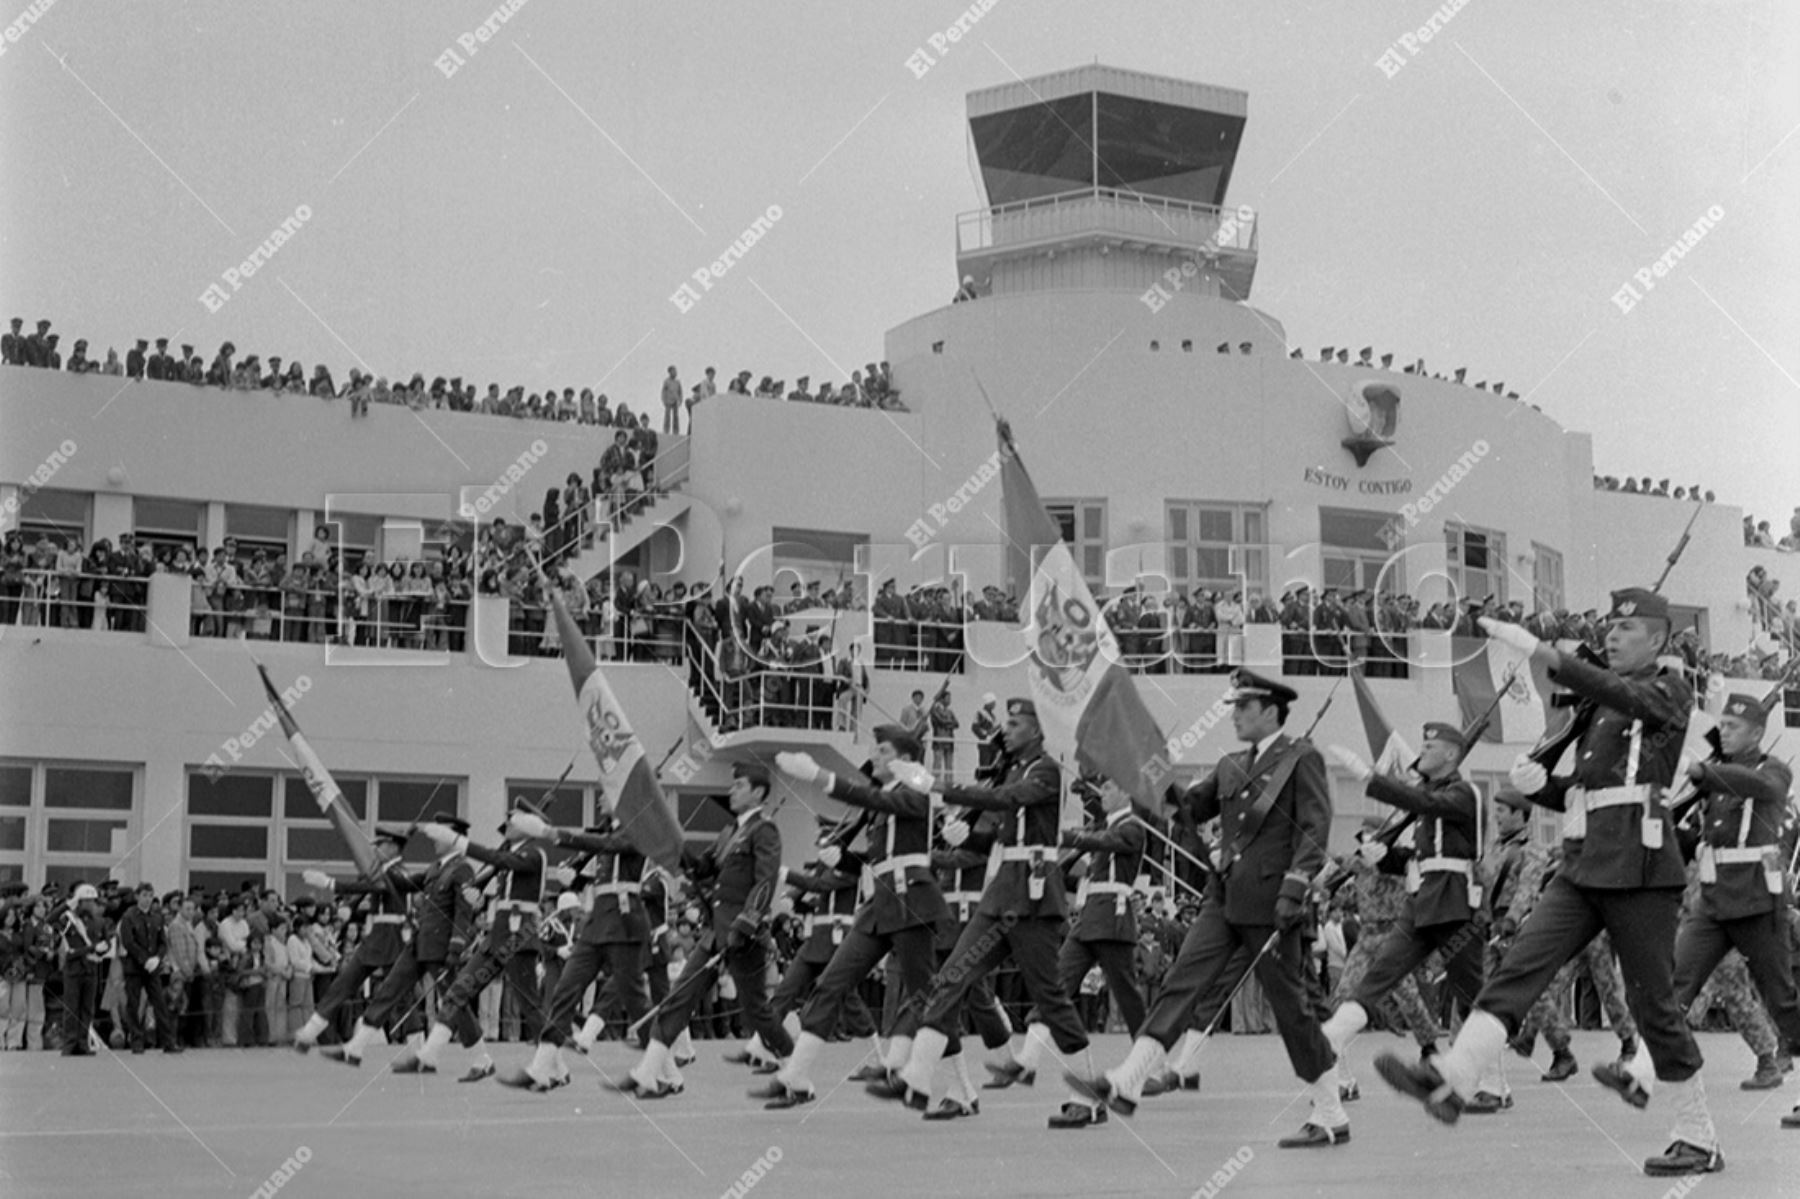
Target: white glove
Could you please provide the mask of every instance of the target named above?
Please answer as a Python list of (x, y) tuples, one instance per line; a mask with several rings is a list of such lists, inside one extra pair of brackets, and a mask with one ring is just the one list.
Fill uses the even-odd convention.
[(464, 886), (462, 890), (462, 898), (469, 907), (479, 909), (482, 905), (483, 895), (481, 890), (473, 886)]
[(1378, 840), (1371, 838), (1358, 847), (1357, 852), (1359, 857), (1370, 866), (1377, 866), (1388, 855), (1388, 848), (1386, 844)]
[(824, 771), (810, 755), (804, 753), (780, 752), (775, 755), (776, 766), (785, 774), (802, 782), (815, 782)]
[(960, 847), (968, 838), (970, 834), (970, 828), (967, 822), (957, 817), (951, 817), (944, 822), (941, 829), (941, 834), (945, 842), (953, 848)]
[(1334, 763), (1361, 782), (1372, 776), (1372, 769), (1359, 755), (1345, 747), (1333, 745), (1327, 748), (1328, 755)]
[(321, 871), (313, 869), (303, 870), (303, 881), (309, 886), (327, 890), (334, 889), (334, 878)]
[(822, 865), (829, 869), (835, 869), (839, 864), (842, 858), (842, 849), (835, 845), (829, 845), (819, 848), (818, 859)]
[(889, 767), (890, 775), (904, 786), (912, 790), (928, 794), (935, 786), (935, 778), (931, 770), (921, 763), (896, 760)]
[(162, 960), (159, 956), (151, 956), (144, 964), (147, 973), (156, 973), (161, 964)]
[(540, 817), (524, 811), (515, 811), (508, 816), (508, 828), (511, 833), (531, 839), (542, 840), (553, 839), (554, 827)]
[(1539, 639), (1522, 626), (1481, 616), (1477, 621), (1489, 637), (1528, 656), (1536, 650), (1541, 643)]
[(565, 863), (551, 867), (550, 872), (550, 877), (564, 888), (573, 887), (576, 877), (576, 871)]
[(557, 956), (562, 960), (566, 961), (572, 956), (572, 945), (565, 945), (557, 950)]
[(1542, 791), (1547, 785), (1548, 775), (1544, 767), (1526, 755), (1520, 755), (1509, 769), (1509, 780), (1514, 788), (1524, 795), (1528, 796)]
[(437, 823), (428, 822), (419, 825), (418, 830), (441, 852), (450, 850), (457, 842), (459, 834), (449, 826)]
[(104, 939), (95, 944), (94, 949), (95, 955), (103, 957), (109, 955), (112, 951), (112, 941)]

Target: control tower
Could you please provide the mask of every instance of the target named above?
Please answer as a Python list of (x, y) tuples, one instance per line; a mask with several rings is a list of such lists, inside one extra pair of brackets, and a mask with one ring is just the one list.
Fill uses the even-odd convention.
[(1064, 289), (1145, 289), (1157, 283), (1172, 265), (1195, 264), (1182, 290), (1237, 301), (1248, 300), (1256, 263), (1255, 214), (1223, 207), (1247, 112), (1247, 92), (1099, 65), (1089, 65), (971, 92), (966, 101), (988, 206), (958, 216), (958, 273), (981, 295)]

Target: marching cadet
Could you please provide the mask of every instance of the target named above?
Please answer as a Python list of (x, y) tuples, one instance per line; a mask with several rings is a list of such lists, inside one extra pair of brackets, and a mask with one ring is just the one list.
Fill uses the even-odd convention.
[[(800, 1008), (854, 924), (860, 888), (862, 861), (860, 856), (841, 847), (834, 839), (841, 830), (834, 828), (819, 837), (818, 856), (811, 869), (785, 872), (782, 881), (811, 906), (803, 918), (803, 939), (772, 998), (773, 1009), (791, 1038), (797, 1042), (802, 1033)], [(874, 1037), (876, 1031), (871, 1013), (859, 994), (853, 991), (846, 998), (840, 1020), (854, 1038)]]
[[(391, 872), (397, 884), (402, 877), (419, 897), (414, 914), (414, 932), (375, 991), (350, 1040), (343, 1045), (322, 1048), (321, 1056), (356, 1067), (382, 1028), (405, 1017), (417, 1000), (401, 1010), (402, 1001), (411, 1000), (422, 977), (428, 973), (447, 986), (446, 976), (460, 960), (473, 933), (473, 905), (467, 892), (474, 879), (474, 870), (459, 846), (465, 845), (469, 823), (448, 813), (437, 813), (430, 822), (453, 829), (459, 838), (420, 874)], [(480, 1029), (475, 1014), (467, 1006), (451, 1014), (466, 1046), (480, 1041)]]
[(819, 783), (830, 797), (873, 814), (864, 830), (863, 900), (843, 943), (837, 947), (800, 1015), (802, 1031), (770, 1085), (750, 1094), (777, 1109), (810, 1102), (817, 1094), (809, 1073), (854, 990), (884, 956), (890, 956), (900, 972), (898, 1020), (889, 1028), (889, 1061), (901, 1061), (912, 1045), (922, 1006), (918, 999), (931, 984), (933, 965), (933, 928), (948, 912), (930, 860), (932, 809), (928, 781), (904, 772), (906, 766), (921, 768), (922, 747), (916, 735), (899, 725), (878, 725), (870, 771), (879, 787), (826, 772), (807, 754), (778, 753), (775, 760), (781, 772), (802, 782)]
[[(1586, 973), (1610, 1026), (1620, 1042), (1619, 1062), (1629, 1062), (1636, 1054), (1636, 1026), (1624, 996), (1624, 985), (1608, 934), (1604, 930), (1559, 969), (1547, 988), (1531, 1006), (1509, 1046), (1527, 1058), (1540, 1030), (1553, 1055), (1551, 1063), (1540, 1077), (1540, 1081), (1561, 1082), (1578, 1072), (1578, 1064), (1573, 1055), (1568, 999), (1580, 973)], [(1561, 852), (1559, 847), (1550, 852), (1545, 886), (1555, 875)]]
[[(462, 853), (490, 868), (471, 882), (477, 890), (491, 884), (498, 889), (486, 935), (477, 950), (462, 964), (449, 988), (440, 995), (434, 1022), (422, 1047), (416, 1054), (406, 1049), (390, 1067), (396, 1073), (436, 1073), (438, 1055), (459, 1030), (463, 1035), (462, 1046), (477, 1055), (459, 1082), (477, 1082), (493, 1075), (496, 1067), (482, 1045), (479, 1021), (457, 1021), (458, 1012), (474, 1012), (486, 987), (500, 978), (518, 997), (526, 1036), (536, 1033), (544, 1024), (536, 976), (536, 954), (532, 949), (545, 900), (550, 869), (545, 851), (503, 823), (499, 828), (500, 835), (512, 838), (496, 849), (474, 843), (451, 826), (432, 823), (419, 828), (442, 853)], [(472, 1030), (476, 1040), (466, 1039)]]
[[(1063, 878), (1055, 866), (1061, 803), (1061, 771), (1043, 751), (1043, 734), (1033, 700), (1009, 698), (1003, 739), (1009, 762), (1004, 776), (997, 785), (944, 785), (941, 790), (944, 803), (1000, 815), (981, 902), (932, 988), (906, 1062), (885, 1081), (866, 1085), (867, 1092), (920, 1111), (927, 1108), (935, 1066), (952, 1051), (965, 1002), (973, 987), (1011, 953), (1033, 1004), (1061, 1054), (1087, 1054), (1088, 1037), (1069, 993), (1060, 986), (1056, 963), (1067, 915)], [(968, 839), (969, 824), (958, 817), (945, 821), (944, 840), (954, 848)], [(919, 785), (928, 785), (928, 772), (917, 772)], [(1069, 1102), (1093, 1106), (1076, 1093)], [(1059, 1113), (1052, 1126), (1060, 1126), (1065, 1117)]]
[[(1657, 665), (1671, 635), (1668, 601), (1651, 590), (1634, 588), (1613, 592), (1602, 667), (1543, 643), (1522, 627), (1482, 617), (1480, 624), (1490, 637), (1527, 656), (1580, 699), (1572, 730), (1576, 751), (1573, 776), (1556, 778), (1532, 754), (1522, 755), (1510, 772), (1511, 783), (1533, 803), (1563, 812), (1563, 863), (1482, 994), (1449, 1050), (1418, 1066), (1387, 1053), (1377, 1057), (1376, 1067), (1392, 1086), (1420, 1100), (1437, 1120), (1452, 1124), (1531, 1007), (1559, 969), (1603, 929), (1611, 933), (1642, 1042), (1661, 1084), (1671, 1093), (1676, 1119), (1669, 1148), (1643, 1165), (1653, 1177), (1713, 1172), (1724, 1167), (1700, 1072), (1702, 1056), (1676, 999), (1671, 948), (1676, 936), (1684, 871), (1670, 816), (1660, 800), (1674, 777), (1694, 699), (1682, 672)], [(1603, 1063), (1592, 1070), (1595, 1079), (1637, 1108), (1647, 1106), (1653, 1081), (1641, 1055), (1629, 1064)]]
[[(592, 904), (562, 968), (539, 1032), (532, 1062), (522, 1071), (509, 1072), (498, 1079), (503, 1085), (546, 1091), (568, 1079), (568, 1068), (559, 1055), (567, 1042), (581, 998), (603, 971), (610, 977), (632, 1023), (645, 1013), (643, 979), (648, 959), (650, 924), (641, 895), (645, 860), (609, 813), (582, 833), (559, 829), (530, 811), (518, 810), (509, 817), (509, 830), (515, 835), (548, 842), (593, 856), (580, 870), (591, 881), (587, 888)], [(605, 1021), (591, 1013), (574, 1039), (584, 1054), (597, 1040)]]
[[(934, 947), (940, 964), (947, 962), (980, 903), (990, 852), (1002, 814), (980, 813), (967, 840), (959, 847), (937, 846), (932, 853), (932, 862), (945, 898), (948, 918), (938, 924)], [(996, 999), (990, 973), (968, 991), (960, 1035), (976, 1034), (986, 1049), (999, 1055), (999, 1060), (985, 1064), (993, 1078), (982, 1089), (1003, 1089), (1017, 1083), (1033, 1085), (1037, 1069), (1021, 1065), (1009, 1048), (1014, 1029), (1004, 1006)], [(849, 1081), (875, 1082), (885, 1078), (884, 1068), (872, 1067), (851, 1076)], [(978, 1112), (978, 1103), (971, 1099), (970, 1112)]]
[(695, 1001), (715, 983), (721, 961), (735, 983), (745, 1024), (774, 1052), (785, 1057), (794, 1047), (770, 1006), (764, 978), (768, 949), (762, 930), (780, 876), (781, 838), (777, 826), (764, 810), (772, 791), (768, 769), (754, 762), (736, 763), (727, 802), (735, 819), (702, 856), (685, 855), (689, 875), (697, 881), (711, 882), (711, 952), (696, 948), (660, 1012), (652, 1012), (655, 1029), (638, 1065), (610, 1089), (652, 1099), (680, 1093), (685, 1088), (671, 1048), (686, 1030)]
[(1305, 1001), (1302, 933), (1311, 881), (1324, 865), (1332, 812), (1322, 757), (1308, 741), (1290, 739), (1282, 730), (1297, 692), (1241, 668), (1233, 673), (1226, 699), (1232, 704), (1234, 731), (1250, 748), (1224, 756), (1216, 768), (1182, 797), (1197, 825), (1221, 817), (1219, 868), (1209, 884), (1208, 900), (1193, 922), (1156, 1002), (1124, 1063), (1096, 1078), (1069, 1077), (1073, 1087), (1124, 1115), (1134, 1114), (1146, 1078), (1186, 1031), (1193, 1008), (1212, 992), (1240, 949), (1252, 949), (1254, 971), (1269, 1001), (1294, 1071), (1311, 1089), (1312, 1115), (1299, 1132), (1278, 1142), (1281, 1147), (1332, 1146), (1348, 1142), (1350, 1125), (1342, 1106), (1334, 1053)]
[(1780, 1034), (1791, 1050), (1800, 1046), (1800, 1005), (1788, 966), (1784, 922), (1785, 895), (1781, 835), (1793, 775), (1787, 765), (1760, 750), (1767, 718), (1758, 700), (1735, 693), (1728, 697), (1717, 725), (1718, 750), (1709, 761), (1695, 761), (1688, 771), (1697, 791), (1699, 830), (1696, 835), (1699, 899), (1680, 926), (1675, 946), (1674, 986), (1676, 1002), (1683, 1013), (1730, 948), (1738, 948)]
[(375, 877), (339, 880), (314, 869), (303, 871), (303, 880), (310, 886), (343, 895), (364, 896), (372, 907), (356, 949), (341, 965), (326, 994), (294, 1038), (295, 1051), (306, 1054), (348, 1001), (361, 994), (364, 984), (377, 972), (388, 970), (399, 958), (404, 947), (402, 934), (406, 921), (406, 896), (418, 888), (400, 857), (409, 838), (409, 831), (377, 826), (373, 836), (373, 847), (378, 864)]
[[(1477, 862), (1483, 841), (1480, 797), (1458, 771), (1467, 749), (1459, 727), (1435, 720), (1424, 725), (1421, 753), (1413, 769), (1417, 784), (1377, 773), (1352, 750), (1332, 745), (1331, 758), (1363, 785), (1371, 798), (1412, 815), (1415, 853), (1407, 863), (1406, 900), (1390, 933), (1381, 943), (1368, 970), (1322, 1027), (1340, 1061), (1349, 1042), (1368, 1025), (1368, 1006), (1385, 998), (1436, 950), (1442, 957), (1449, 987), (1470, 1008), (1482, 988), (1484, 935), (1474, 922), (1483, 909)], [(1503, 1079), (1495, 1078), (1480, 1088), (1464, 1110), (1485, 1113), (1512, 1106)]]
[(99, 894), (94, 885), (83, 883), (75, 887), (59, 928), (59, 948), (62, 964), (63, 1041), (61, 1051), (62, 1056), (93, 1055), (90, 1039), (98, 997), (99, 963), (105, 960), (111, 949), (103, 919), (98, 910)]

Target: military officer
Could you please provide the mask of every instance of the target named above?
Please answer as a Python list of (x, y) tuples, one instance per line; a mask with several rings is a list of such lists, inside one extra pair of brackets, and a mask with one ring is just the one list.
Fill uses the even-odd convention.
[(92, 1055), (90, 1037), (98, 998), (99, 966), (111, 950), (103, 918), (98, 911), (99, 895), (94, 885), (83, 883), (75, 887), (58, 931), (59, 949), (62, 960), (63, 1056)]
[(407, 830), (378, 826), (373, 835), (373, 846), (378, 865), (375, 877), (339, 880), (314, 869), (302, 873), (307, 885), (339, 894), (364, 897), (372, 907), (356, 950), (342, 963), (333, 982), (305, 1024), (295, 1033), (294, 1046), (297, 1052), (307, 1053), (349, 1000), (360, 995), (369, 977), (394, 965), (404, 948), (402, 935), (406, 922), (406, 897), (418, 889), (414, 876), (407, 871), (401, 856), (410, 834)]

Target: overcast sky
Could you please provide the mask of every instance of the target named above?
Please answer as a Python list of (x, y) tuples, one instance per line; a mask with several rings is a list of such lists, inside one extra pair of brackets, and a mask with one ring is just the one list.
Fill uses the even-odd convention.
[[(963, 115), (967, 91), (1092, 61), (1247, 90), (1250, 114), (1229, 200), (1259, 210), (1261, 258), (1252, 301), (1282, 320), (1297, 345), (1373, 346), (1507, 383), (1569, 427), (1594, 432), (1598, 470), (1696, 481), (1780, 524), (1800, 498), (1800, 217), (1800, 5), (1470, 0), (1429, 43), (1398, 44), (1435, 11), (1430, 3), (1110, 4), (1000, 0), (920, 78), (905, 61), (964, 11), (952, 3), (602, 4), (530, 0), (448, 78), (433, 62), (486, 19), (496, 3), (124, 4), (60, 0), (0, 55), (0, 308), (104, 348), (166, 333), (210, 357), (220, 342), (311, 364), (527, 385), (594, 385), (642, 410), (668, 364), (819, 378), (879, 356), (884, 330), (946, 301), (955, 286), (954, 217), (982, 202)], [(684, 315), (668, 298), (773, 204), (783, 217), (749, 255)], [(1724, 217), (1628, 314), (1611, 298), (1715, 205)], [(312, 216), (266, 267), (233, 291), (220, 279), (303, 204)], [(198, 297), (214, 283), (231, 296), (215, 314)], [(1391, 76), (1376, 63), (1392, 48), (1402, 64)]]

